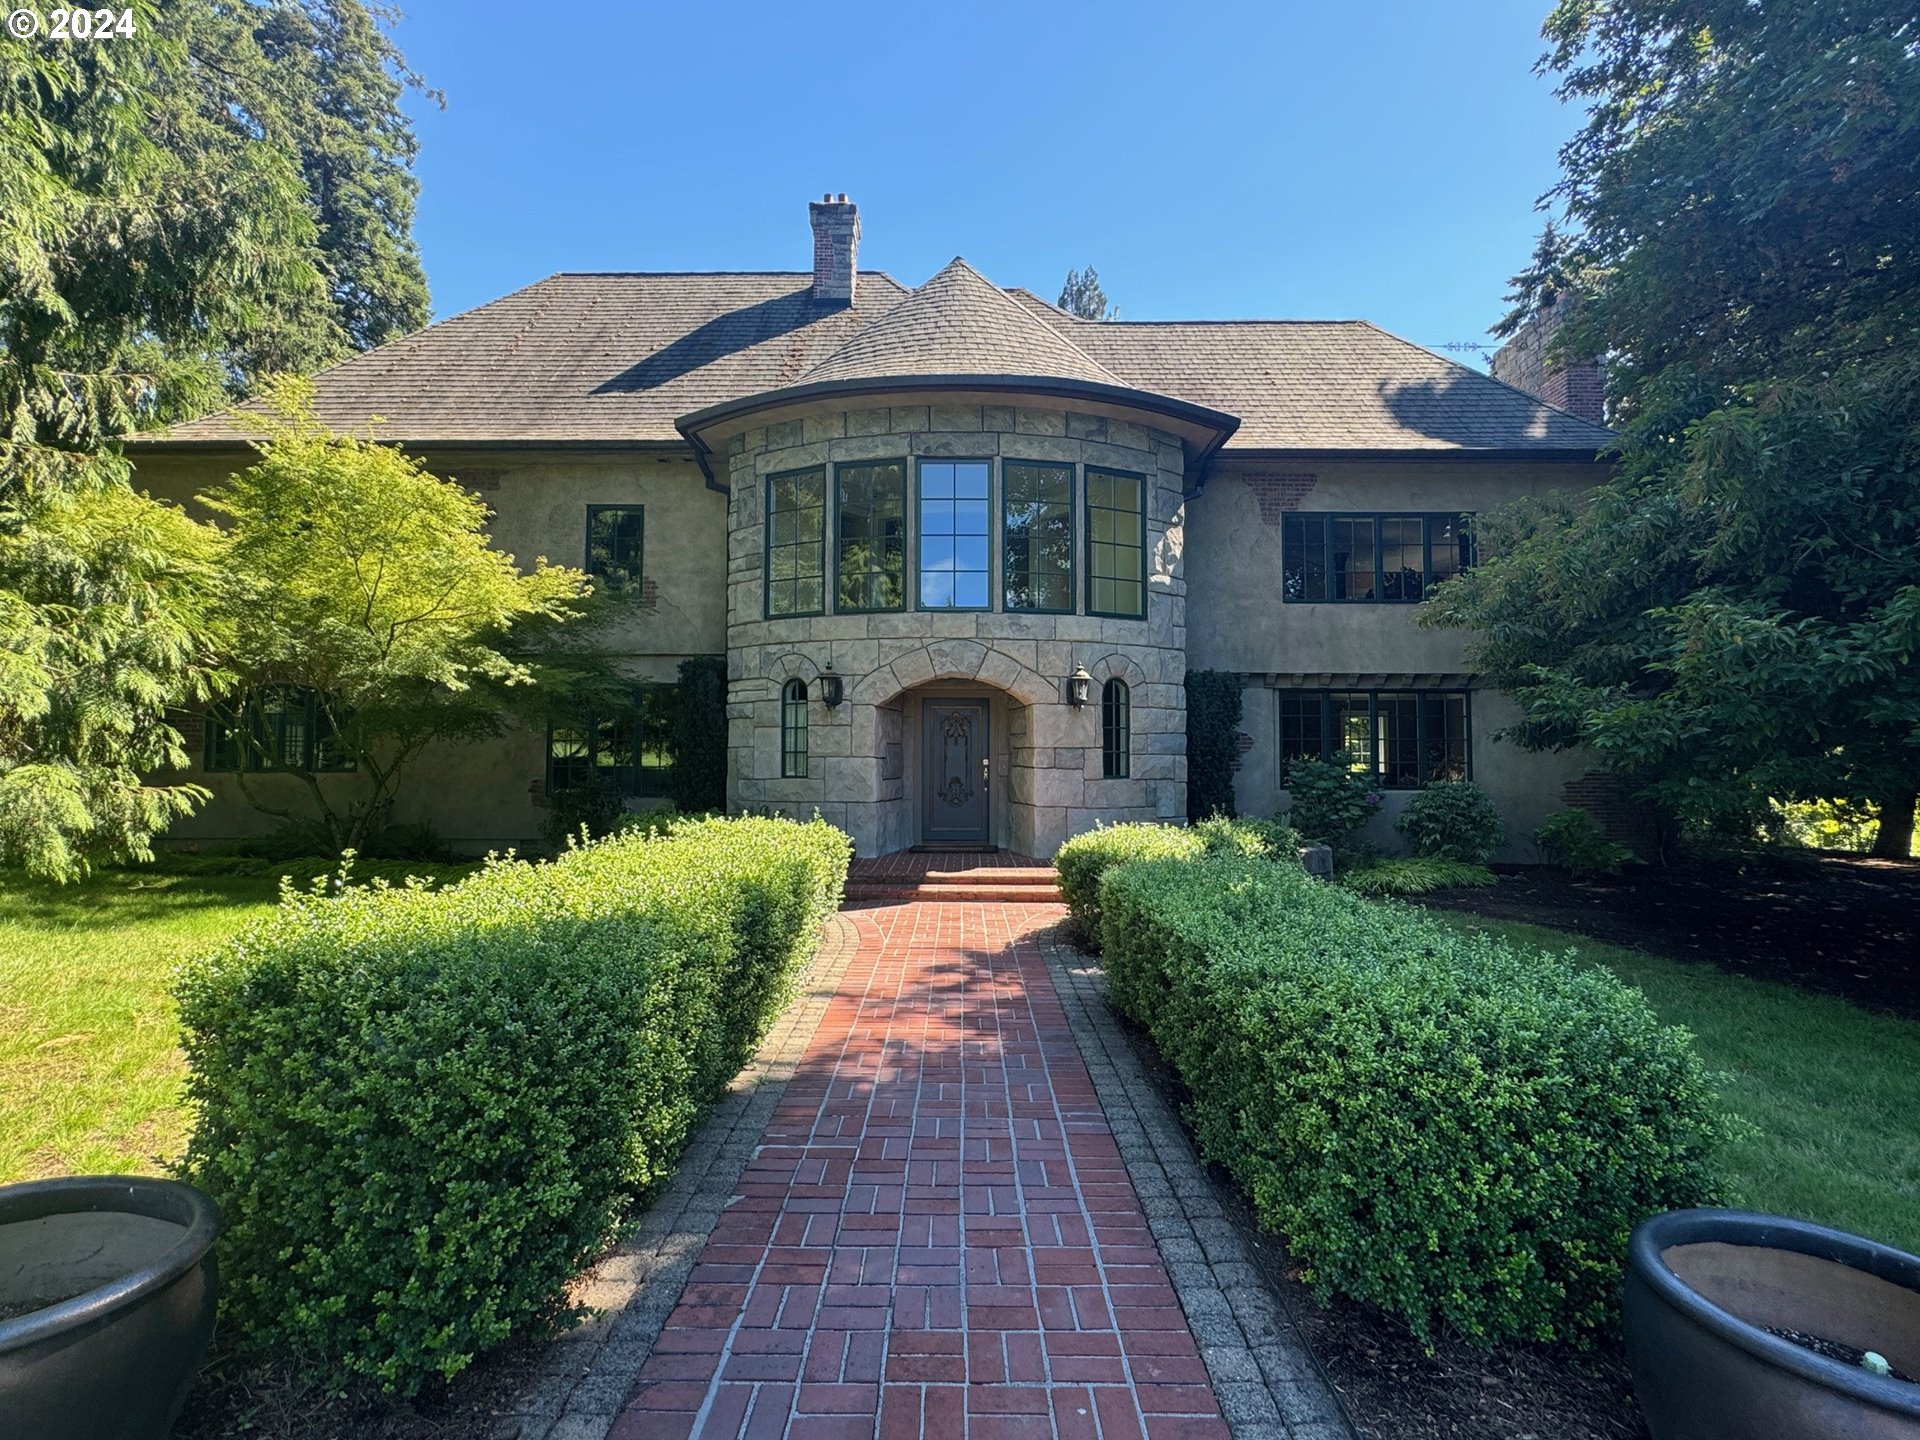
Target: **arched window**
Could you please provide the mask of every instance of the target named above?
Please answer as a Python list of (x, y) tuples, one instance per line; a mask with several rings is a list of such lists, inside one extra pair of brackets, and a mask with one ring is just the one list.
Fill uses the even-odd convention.
[(1103, 775), (1107, 778), (1127, 778), (1130, 774), (1130, 689), (1124, 681), (1116, 678), (1105, 682), (1102, 695), (1102, 741)]
[(784, 778), (806, 778), (808, 771), (808, 696), (806, 682), (795, 677), (786, 682), (782, 692), (781, 723), (782, 750), (781, 773)]

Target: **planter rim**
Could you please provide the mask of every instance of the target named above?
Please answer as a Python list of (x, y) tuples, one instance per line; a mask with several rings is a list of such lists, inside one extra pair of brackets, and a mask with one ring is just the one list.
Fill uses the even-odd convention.
[(1664, 1261), (1661, 1251), (1673, 1246), (1713, 1242), (1794, 1252), (1864, 1272), (1910, 1290), (1920, 1290), (1920, 1258), (1857, 1235), (1808, 1222), (1769, 1214), (1726, 1209), (1702, 1208), (1664, 1212), (1638, 1224), (1629, 1241), (1629, 1266), (1665, 1302), (1732, 1345), (1811, 1382), (1905, 1416), (1920, 1417), (1920, 1384), (1880, 1376), (1806, 1349), (1739, 1318), (1687, 1285)]
[(0, 1355), (93, 1324), (172, 1284), (202, 1261), (219, 1232), (220, 1218), (214, 1202), (202, 1192), (181, 1182), (140, 1176), (71, 1176), (0, 1187), (0, 1225), (34, 1220), (60, 1214), (115, 1213), (139, 1215), (185, 1226), (181, 1239), (151, 1262), (112, 1281), (61, 1302), (0, 1323)]

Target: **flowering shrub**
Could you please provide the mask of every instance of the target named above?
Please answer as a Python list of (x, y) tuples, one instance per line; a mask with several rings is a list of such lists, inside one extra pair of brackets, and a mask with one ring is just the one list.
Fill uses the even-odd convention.
[(757, 1044), (840, 896), (851, 846), (826, 824), (757, 819), (678, 822), (664, 837), (621, 836), (572, 850), (551, 863), (499, 862), (449, 889), (379, 887), (332, 896), (287, 891), (277, 911), (185, 971), (177, 989), (197, 1122), (187, 1170), (222, 1208), (222, 1316), (252, 1347), (277, 1346), (306, 1359), (331, 1383), (362, 1377), (409, 1395), (430, 1375), (455, 1376), (482, 1350), (562, 1309), (564, 1285), (604, 1242), (629, 1198), (663, 1182), (697, 1118)]

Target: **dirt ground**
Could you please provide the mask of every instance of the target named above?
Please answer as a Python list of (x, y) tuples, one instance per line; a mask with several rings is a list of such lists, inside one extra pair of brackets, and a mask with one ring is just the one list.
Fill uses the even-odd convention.
[(1501, 883), (1488, 889), (1441, 892), (1422, 897), (1422, 903), (1492, 918), (1551, 926), (1678, 959), (1707, 961), (1729, 971), (1839, 996), (1862, 1005), (1920, 1019), (1920, 864), (1809, 852), (1640, 867), (1617, 879), (1575, 880), (1545, 867), (1501, 867)]

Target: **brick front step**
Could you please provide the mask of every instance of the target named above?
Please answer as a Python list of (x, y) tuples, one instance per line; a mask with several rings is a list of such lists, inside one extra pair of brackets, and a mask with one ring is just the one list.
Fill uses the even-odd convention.
[(1052, 904), (1062, 903), (1052, 869), (1044, 867), (987, 867), (961, 871), (934, 871), (916, 879), (905, 877), (863, 877), (856, 874), (847, 885), (846, 898), (849, 902), (910, 901)]

